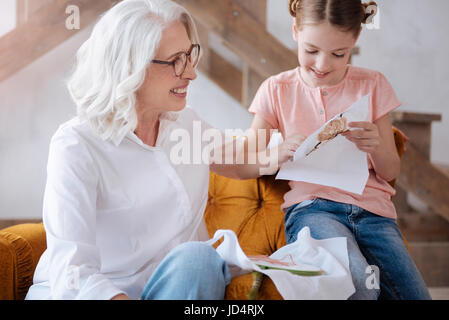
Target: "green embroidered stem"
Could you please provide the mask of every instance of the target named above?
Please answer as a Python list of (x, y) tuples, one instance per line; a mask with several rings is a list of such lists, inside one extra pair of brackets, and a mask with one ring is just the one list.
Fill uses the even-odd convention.
[(248, 300), (255, 300), (258, 298), (259, 294), (259, 290), (261, 286), (263, 280), (263, 276), (264, 276), (262, 273), (254, 271), (253, 273), (252, 271), (253, 282), (252, 286), (248, 294), (247, 295)]

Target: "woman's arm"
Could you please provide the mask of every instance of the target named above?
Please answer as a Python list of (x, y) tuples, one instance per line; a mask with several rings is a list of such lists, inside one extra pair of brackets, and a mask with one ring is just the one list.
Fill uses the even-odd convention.
[[(220, 163), (211, 163), (210, 167), (212, 171), (220, 175), (236, 179), (247, 179), (256, 178), (262, 175), (267, 175), (274, 174), (284, 162), (292, 158), (295, 151), (304, 140), (304, 136), (296, 135), (288, 138), (281, 144), (273, 148), (267, 149), (269, 143), (274, 129), (270, 124), (261, 117), (256, 114), (250, 129), (251, 131), (241, 144), (235, 143), (232, 149), (233, 153), (233, 159), (237, 159), (240, 157), (245, 160), (243, 164), (234, 163), (232, 164), (227, 164), (223, 161)], [(220, 149), (224, 159), (227, 152), (225, 143)]]
[(108, 299), (124, 292), (113, 284), (111, 280), (101, 273), (101, 255), (97, 246), (96, 231), (97, 216), (96, 212), (97, 192), (97, 187), (99, 183), (99, 174), (96, 166), (87, 148), (81, 138), (77, 136), (73, 130), (67, 129), (68, 133), (61, 129), (53, 138), (51, 142), (47, 170), (47, 179), (43, 207), (43, 217), (47, 240), (47, 254), (49, 270), (48, 275), (51, 286), (52, 298), (57, 299)]
[(362, 129), (360, 130), (351, 130), (341, 134), (349, 140), (355, 143), (358, 148), (362, 151), (367, 152), (372, 162), (376, 174), (383, 178), (384, 180), (389, 181), (396, 179), (398, 177), (400, 169), (400, 160), (396, 148), (389, 114), (377, 119), (374, 123), (366, 122), (355, 122), (349, 123), (349, 127)]

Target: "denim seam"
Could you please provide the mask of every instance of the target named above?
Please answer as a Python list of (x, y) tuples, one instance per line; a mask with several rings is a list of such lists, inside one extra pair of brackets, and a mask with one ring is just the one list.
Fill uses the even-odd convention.
[(353, 219), (353, 214), (351, 211), (351, 213), (347, 215), (348, 224), (350, 225), (351, 229), (351, 231), (356, 239), (357, 239), (358, 233), (357, 229), (356, 224)]

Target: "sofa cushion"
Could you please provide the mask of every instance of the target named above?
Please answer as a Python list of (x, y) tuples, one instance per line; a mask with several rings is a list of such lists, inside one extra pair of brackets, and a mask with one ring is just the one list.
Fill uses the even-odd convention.
[[(208, 203), (205, 213), (205, 219), (209, 234), (212, 237), (217, 229), (232, 229), (236, 234), (243, 251), (248, 255), (269, 255), (285, 245), (284, 214), (280, 209), (283, 200), (283, 196), (289, 189), (287, 181), (276, 181), (273, 176), (265, 176), (258, 179), (244, 180), (236, 180), (223, 177), (211, 172)], [(228, 287), (226, 293), (226, 299), (245, 299), (253, 283), (251, 273), (234, 278)], [(270, 278), (264, 277), (260, 292), (259, 299), (282, 299)]]
[(0, 299), (24, 299), (29, 288), (32, 284), (34, 271), (41, 255), (44, 251), (46, 247), (45, 231), (41, 222), (37, 224), (21, 224), (4, 229), (0, 231)]
[(3, 270), (0, 274), (0, 300), (9, 300), (24, 299), (29, 287), (32, 283), (34, 269), (33, 266), (33, 258), (32, 247), (25, 239), (18, 235), (6, 232), (0, 232), (0, 255), (3, 259), (0, 259), (0, 270)]

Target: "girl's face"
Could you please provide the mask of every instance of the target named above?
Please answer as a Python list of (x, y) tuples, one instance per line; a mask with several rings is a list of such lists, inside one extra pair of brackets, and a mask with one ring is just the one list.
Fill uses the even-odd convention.
[(326, 22), (316, 25), (304, 25), (302, 29), (298, 31), (294, 22), (293, 27), (293, 36), (298, 45), (298, 58), (300, 66), (301, 75), (306, 83), (313, 87), (323, 87), (335, 85), (344, 77), (350, 54), (357, 40), (351, 32), (343, 32)]

